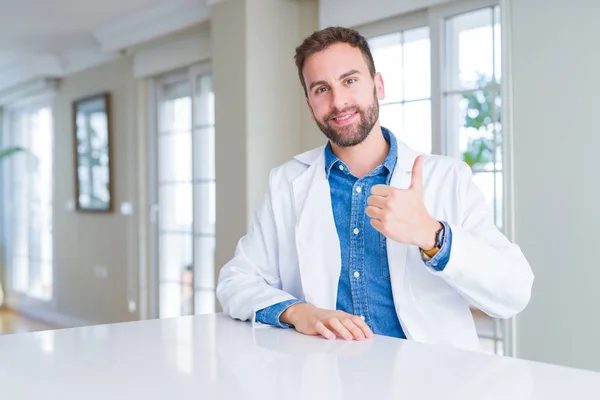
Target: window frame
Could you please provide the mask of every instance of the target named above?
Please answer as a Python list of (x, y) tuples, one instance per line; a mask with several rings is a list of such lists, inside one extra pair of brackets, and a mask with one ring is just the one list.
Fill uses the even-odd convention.
[[(146, 311), (150, 318), (160, 318), (160, 264), (159, 245), (160, 237), (159, 194), (160, 185), (159, 180), (159, 163), (158, 140), (161, 133), (159, 108), (161, 103), (160, 88), (166, 85), (186, 80), (190, 85), (190, 92), (192, 99), (191, 125), (190, 130), (192, 138), (192, 148), (196, 148), (195, 140), (195, 131), (203, 127), (196, 122), (195, 102), (197, 78), (204, 75), (213, 75), (211, 61), (204, 61), (193, 65), (150, 78), (148, 82), (148, 91), (149, 117), (148, 121), (149, 141), (148, 145), (149, 155), (149, 167), (148, 171), (149, 183), (149, 193), (150, 227), (149, 240), (151, 244), (149, 258), (149, 274), (148, 307)], [(192, 265), (197, 261), (196, 246), (196, 238), (201, 237), (216, 237), (216, 234), (208, 235), (202, 235), (196, 231), (195, 208), (193, 209), (194, 218), (190, 232), (185, 232), (192, 237)], [(197, 169), (197, 157), (192, 156), (192, 175), (191, 179), (192, 189), (192, 205), (196, 204), (196, 194), (195, 185), (197, 181), (194, 177), (194, 173)], [(193, 289), (192, 306), (196, 315), (196, 300), (197, 292), (201, 291), (214, 290), (214, 288), (200, 288), (196, 286), (196, 273), (192, 285)], [(206, 182), (216, 182), (215, 178), (206, 180)]]

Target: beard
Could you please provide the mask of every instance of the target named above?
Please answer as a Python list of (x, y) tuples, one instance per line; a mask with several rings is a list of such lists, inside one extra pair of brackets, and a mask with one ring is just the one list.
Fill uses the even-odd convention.
[[(350, 147), (355, 146), (363, 142), (368, 136), (378, 119), (379, 113), (379, 103), (377, 97), (374, 95), (374, 102), (368, 108), (364, 109), (357, 106), (349, 107), (342, 110), (334, 110), (322, 120), (315, 119), (317, 125), (329, 140), (340, 147)], [(335, 126), (332, 120), (333, 117), (343, 113), (357, 113), (359, 118), (358, 122), (345, 126)]]

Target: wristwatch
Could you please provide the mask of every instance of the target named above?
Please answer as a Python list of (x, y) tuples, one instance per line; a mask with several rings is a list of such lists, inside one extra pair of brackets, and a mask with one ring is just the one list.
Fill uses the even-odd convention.
[(426, 251), (426, 250), (421, 249), (421, 253), (425, 258), (428, 261), (438, 253), (442, 246), (444, 241), (445, 229), (445, 225), (440, 223), (442, 227), (437, 231), (436, 232), (436, 241), (434, 247), (431, 249)]

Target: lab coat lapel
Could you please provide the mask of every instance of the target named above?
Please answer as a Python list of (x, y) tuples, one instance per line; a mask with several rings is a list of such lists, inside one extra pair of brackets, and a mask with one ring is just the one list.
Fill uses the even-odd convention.
[(292, 182), (296, 210), (297, 220), (295, 229), (297, 249), (301, 279), (305, 300), (309, 303), (321, 308), (334, 310), (336, 306), (338, 285), (341, 268), (341, 261), (340, 246), (331, 205), (330, 186), (325, 174), (325, 163), (323, 150), (321, 151), (305, 172)]

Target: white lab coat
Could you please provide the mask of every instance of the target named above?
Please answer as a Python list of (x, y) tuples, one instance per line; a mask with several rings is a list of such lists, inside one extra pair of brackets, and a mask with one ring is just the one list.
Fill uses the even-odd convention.
[[(418, 247), (387, 240), (389, 268), (394, 302), (401, 325), (408, 339), (420, 342), (450, 345), (458, 348), (480, 350), (470, 306), (476, 307), (493, 317), (509, 318), (523, 310), (529, 302), (534, 277), (530, 267), (519, 247), (508, 240), (494, 225), (492, 212), (486, 204), (483, 194), (472, 182), (471, 169), (464, 163), (444, 156), (426, 156), (423, 165), (423, 180), (425, 205), (434, 218), (448, 222), (452, 230), (452, 244), (449, 262), (441, 273), (424, 265)], [(298, 156), (271, 172), (265, 198), (256, 213), (250, 231), (239, 241), (233, 258), (221, 269), (218, 282), (217, 295), (225, 314), (237, 319), (255, 321), (256, 311), (285, 300), (297, 298), (324, 309), (335, 309), (341, 262), (340, 246), (331, 205), (329, 184), (325, 174), (324, 145)], [(389, 185), (402, 189), (409, 188), (413, 163), (419, 154), (398, 140), (398, 160)]]

